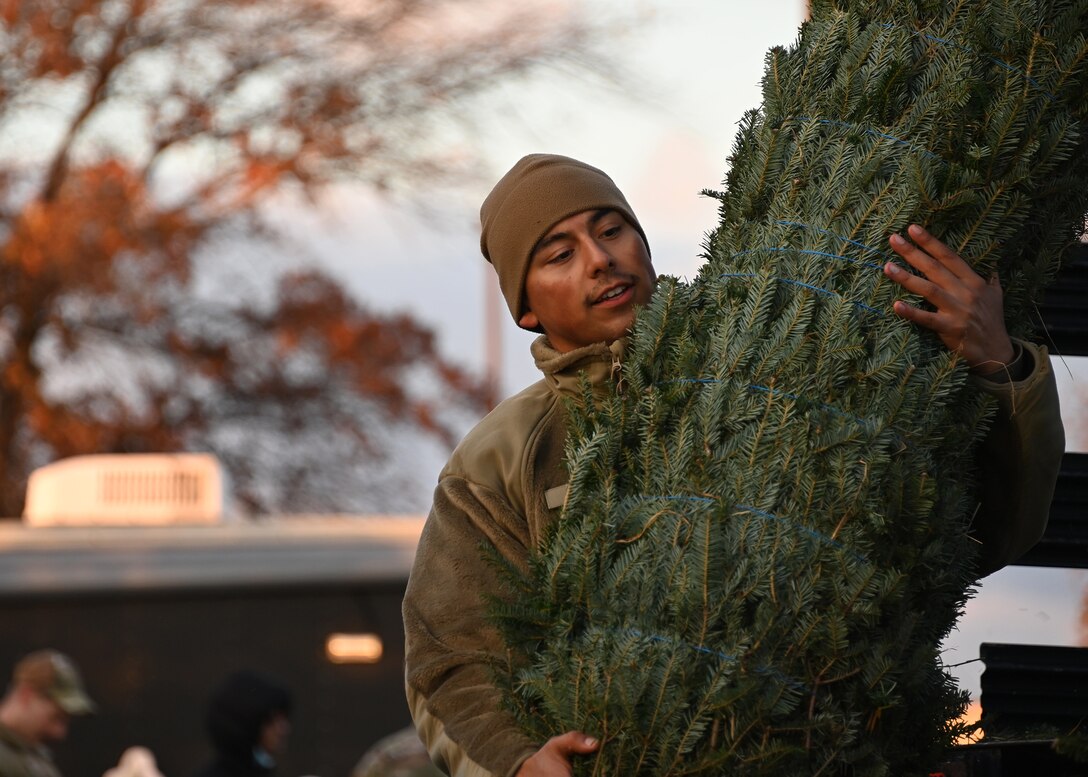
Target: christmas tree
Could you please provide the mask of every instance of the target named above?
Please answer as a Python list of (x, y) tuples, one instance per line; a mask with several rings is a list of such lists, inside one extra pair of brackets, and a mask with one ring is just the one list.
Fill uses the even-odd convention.
[(1068, 1), (818, 0), (795, 45), (767, 54), (762, 106), (743, 120), (720, 205), (720, 225), (706, 240), (707, 262), (693, 283), (664, 278), (629, 339), (619, 391), (604, 401), (587, 393), (573, 415), (567, 458), (571, 479), (563, 515), (535, 557), (529, 579), (511, 576), (512, 596), (494, 611), (513, 656), (501, 677), (512, 711), (538, 741), (571, 729), (599, 736), (602, 749), (577, 768), (596, 775), (897, 775), (926, 773), (957, 733), (965, 698), (942, 663), (939, 648), (972, 591), (975, 550), (967, 531), (974, 504), (972, 448), (986, 428), (990, 405), (966, 384), (966, 368), (935, 337), (891, 313), (903, 290), (884, 276), (888, 236), (920, 222), (961, 254), (984, 277), (1000, 272), (1010, 333), (1023, 336), (1032, 328), (1032, 301), (1083, 228), (1088, 176), (1084, 122), (1088, 104), (1088, 3)]

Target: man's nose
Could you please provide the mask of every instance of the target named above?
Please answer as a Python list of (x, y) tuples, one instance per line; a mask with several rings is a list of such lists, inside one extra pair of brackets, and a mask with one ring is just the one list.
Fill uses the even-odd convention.
[(591, 275), (595, 275), (599, 273), (610, 269), (614, 267), (615, 261), (608, 249), (605, 245), (596, 240), (589, 240), (588, 265)]

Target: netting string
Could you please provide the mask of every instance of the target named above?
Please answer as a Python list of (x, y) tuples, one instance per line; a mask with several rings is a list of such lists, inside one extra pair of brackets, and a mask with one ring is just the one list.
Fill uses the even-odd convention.
[(1035, 88), (1051, 101), (1057, 100), (1056, 96), (1048, 91), (1037, 81), (1022, 69), (990, 55), (981, 54), (969, 47), (934, 35), (916, 30), (911, 30), (901, 26), (888, 23), (883, 23), (880, 27), (891, 30), (904, 30), (914, 36), (946, 46), (950, 48), (955, 48), (995, 64), (1021, 77)]
[[(678, 644), (692, 651), (719, 658), (725, 662), (740, 665), (743, 660), (738, 656), (729, 654), (700, 645), (694, 645), (681, 640), (653, 634), (645, 634), (637, 629), (627, 629), (627, 633), (638, 638), (648, 639), (653, 642), (669, 644)], [(754, 673), (771, 677), (781, 682), (794, 690), (803, 691), (807, 690), (807, 686), (795, 679), (790, 677), (779, 671), (765, 666), (752, 668)]]
[[(854, 422), (868, 431), (875, 431), (878, 426), (876, 421), (851, 414), (841, 410), (830, 404), (815, 402), (800, 395), (775, 389), (757, 384), (747, 384), (748, 389), (809, 403), (813, 406), (830, 413)], [(664, 385), (677, 383), (686, 384), (697, 384), (702, 385), (722, 383), (724, 380), (713, 378), (678, 378), (665, 381), (660, 385)]]
[(729, 260), (746, 255), (763, 251), (774, 253), (789, 253), (820, 256), (845, 261), (849, 263), (856, 264), (867, 267), (882, 270), (883, 266), (841, 255), (814, 249), (805, 249), (789, 247), (783, 247), (763, 246), (735, 253), (729, 256)]
[(735, 504), (733, 508), (742, 512), (747, 512), (769, 521), (777, 522), (798, 529), (807, 534), (817, 541), (831, 546), (854, 557), (857, 561), (868, 564), (868, 560), (863, 556), (853, 551), (849, 550), (834, 538), (789, 519), (749, 505)]
[(864, 125), (840, 120), (834, 120), (808, 116), (791, 116), (782, 118), (782, 123), (791, 122), (812, 122), (828, 126), (845, 129), (891, 141), (897, 144), (918, 152), (922, 155), (934, 160), (943, 161), (940, 156), (926, 149), (919, 147), (917, 143), (886, 133)]
[[(743, 513), (749, 513), (768, 522), (774, 522), (790, 528), (799, 530), (818, 542), (832, 547), (841, 552), (850, 554), (855, 560), (868, 565), (868, 559), (862, 555), (848, 549), (841, 543), (830, 536), (790, 519), (750, 505), (734, 504), (730, 509)], [(656, 500), (673, 501), (694, 501), (704, 503), (716, 503), (721, 500), (711, 498), (686, 495), (649, 495), (643, 494), (638, 497), (638, 501), (644, 501), (651, 502)]]
[[(774, 280), (806, 289), (822, 294), (842, 299), (849, 302), (853, 305), (866, 311), (883, 317), (887, 317), (883, 311), (860, 302), (849, 300), (836, 292), (815, 285), (792, 279), (774, 276), (772, 276)], [(718, 276), (723, 279), (740, 278), (756, 278), (761, 276), (754, 273), (724, 273)], [(782, 250), (793, 250), (791, 249), (779, 249)]]
[[(862, 249), (867, 252), (875, 254), (883, 259), (891, 259), (891, 256), (884, 251), (848, 237), (817, 226), (800, 222), (780, 219), (773, 222), (779, 225), (794, 227), (806, 230), (810, 230), (831, 237)], [(878, 265), (863, 262), (857, 262), (866, 266), (882, 269), (884, 264)]]

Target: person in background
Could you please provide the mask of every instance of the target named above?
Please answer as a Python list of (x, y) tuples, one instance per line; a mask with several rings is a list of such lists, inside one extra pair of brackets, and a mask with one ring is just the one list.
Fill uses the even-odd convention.
[(271, 679), (243, 669), (227, 677), (213, 693), (208, 704), (206, 726), (216, 754), (211, 762), (198, 772), (197, 777), (267, 777), (275, 773), (277, 761), (285, 752), (290, 731), (291, 697), (290, 692)]
[(15, 665), (11, 684), (0, 702), (0, 777), (59, 777), (59, 772), (47, 747), (49, 743), (60, 742), (66, 738), (71, 717), (89, 714), (96, 708), (85, 690), (77, 668), (70, 658), (56, 650), (42, 649), (26, 655)]

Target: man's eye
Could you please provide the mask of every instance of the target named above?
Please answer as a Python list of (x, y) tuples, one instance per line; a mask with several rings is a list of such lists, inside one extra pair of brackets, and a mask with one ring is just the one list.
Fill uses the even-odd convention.
[(565, 261), (570, 258), (573, 252), (568, 249), (557, 254), (552, 257), (548, 260), (548, 263), (555, 263)]
[(603, 230), (601, 234), (602, 238), (609, 238), (613, 237), (617, 235), (621, 229), (621, 225), (617, 225)]

